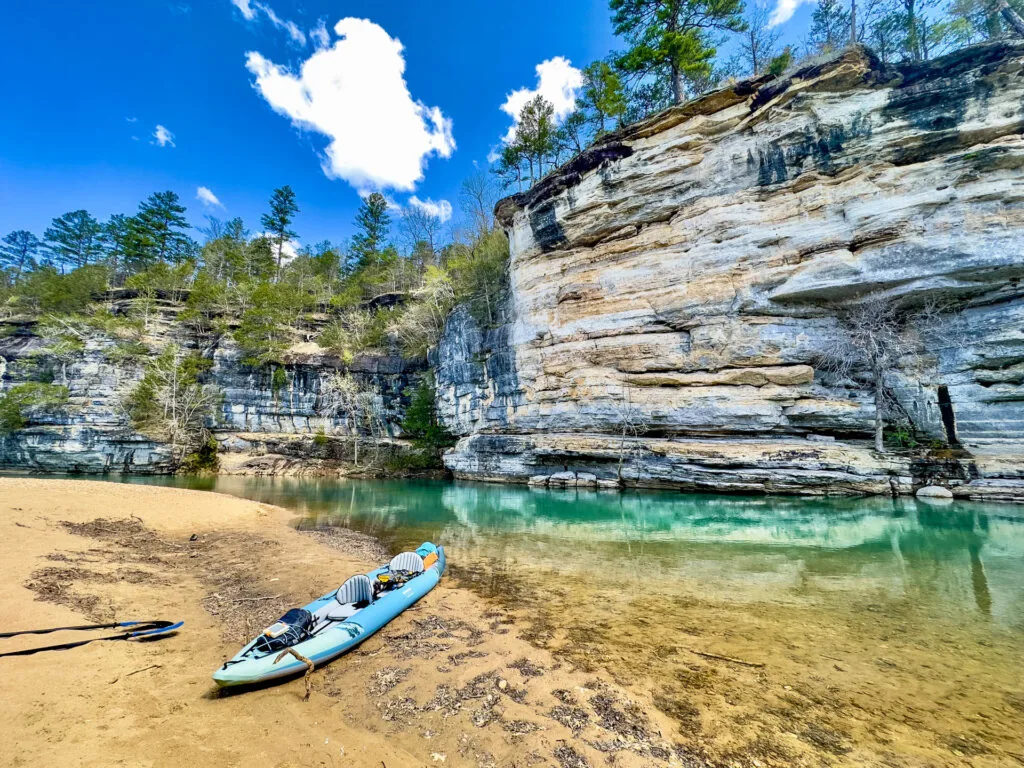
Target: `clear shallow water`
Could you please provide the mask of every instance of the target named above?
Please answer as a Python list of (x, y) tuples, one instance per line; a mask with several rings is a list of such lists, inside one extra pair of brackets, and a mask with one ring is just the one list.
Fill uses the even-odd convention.
[(675, 581), (730, 599), (796, 602), (830, 599), (836, 594), (911, 597), (929, 604), (938, 619), (983, 618), (1024, 632), (1024, 507), (959, 502), (936, 503), (907, 499), (816, 499), (538, 490), (517, 486), (411, 481), (390, 482), (258, 477), (175, 478), (125, 476), (121, 481), (211, 490), (283, 506), (302, 514), (301, 527), (343, 526), (378, 536), (394, 549), (411, 548), (427, 538), (447, 544), (453, 563), (471, 566), (522, 564), (565, 572), (600, 571), (600, 578), (632, 579), (645, 587)]
[[(804, 759), (853, 765), (963, 765), (1019, 765), (1024, 750), (1024, 507), (958, 502), (930, 503), (913, 499), (815, 499), (538, 490), (515, 486), (402, 481), (387, 482), (286, 478), (124, 478), (120, 481), (211, 490), (291, 508), (301, 516), (300, 527), (344, 526), (380, 537), (395, 552), (431, 539), (446, 545), (455, 579), (520, 617), (524, 635), (566, 661), (642, 689), (680, 721), (680, 738), (723, 755), (756, 752), (770, 763), (797, 764)], [(725, 655), (765, 665), (751, 668), (709, 660), (694, 651)]]

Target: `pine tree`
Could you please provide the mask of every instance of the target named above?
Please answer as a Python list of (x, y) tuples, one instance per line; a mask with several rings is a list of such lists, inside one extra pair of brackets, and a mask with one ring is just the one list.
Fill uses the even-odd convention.
[(20, 279), (23, 273), (31, 269), (35, 264), (35, 257), (39, 252), (41, 244), (37, 237), (31, 232), (24, 230), (17, 230), (6, 235), (0, 243), (0, 265), (13, 271), (12, 279), (15, 283)]
[(630, 49), (617, 62), (623, 71), (641, 79), (651, 76), (668, 81), (672, 88), (674, 103), (682, 103), (687, 97), (687, 82), (709, 76), (712, 72), (715, 53), (715, 33), (744, 31), (745, 24), (741, 16), (743, 9), (743, 0), (609, 0), (615, 34), (625, 37)]
[(114, 214), (103, 226), (102, 236), (105, 247), (105, 258), (115, 284), (119, 284), (125, 272), (129, 250), (131, 246), (131, 223), (128, 216), (121, 214)]
[(360, 268), (379, 262), (391, 224), (387, 201), (382, 194), (375, 192), (364, 198), (356, 216), (357, 234), (353, 236), (351, 250)]
[(819, 51), (825, 52), (837, 49), (845, 45), (850, 36), (850, 14), (845, 8), (844, 0), (819, 0), (813, 13), (809, 38)]
[(276, 252), (277, 268), (279, 273), (282, 265), (283, 247), (285, 242), (296, 237), (296, 233), (290, 228), (296, 214), (299, 210), (296, 200), (296, 195), (288, 184), (280, 188), (275, 189), (270, 200), (270, 212), (261, 216), (261, 224), (272, 237)]
[(626, 111), (627, 101), (622, 82), (618, 73), (605, 61), (597, 61), (592, 63), (583, 70), (583, 86), (577, 104), (578, 108), (584, 112), (589, 123), (592, 123), (598, 136), (610, 129), (609, 123), (616, 120), (620, 125)]
[(587, 143), (587, 115), (580, 109), (568, 115), (557, 131), (556, 140), (555, 163), (561, 163), (561, 154), (564, 152), (571, 156), (582, 152)]
[(45, 246), (56, 262), (60, 264), (62, 269), (66, 264), (74, 268), (89, 264), (102, 253), (101, 226), (86, 210), (76, 210), (65, 214), (58, 218), (53, 219), (51, 226), (44, 231)]
[(515, 143), (519, 145), (529, 165), (531, 181), (540, 180), (544, 174), (544, 162), (547, 157), (554, 154), (556, 147), (557, 128), (554, 118), (554, 106), (538, 94), (525, 104), (520, 112), (516, 132)]
[(501, 186), (506, 189), (516, 183), (517, 192), (523, 192), (523, 164), (524, 160), (522, 148), (518, 144), (514, 143), (503, 147), (500, 155), (493, 168), (493, 172), (501, 179)]
[(184, 231), (190, 228), (184, 216), (186, 208), (180, 204), (178, 195), (171, 190), (152, 194), (140, 206), (139, 213), (128, 222), (127, 236), (131, 244), (130, 249), (138, 255), (147, 266), (155, 261), (177, 263), (189, 257), (194, 252), (195, 244)]

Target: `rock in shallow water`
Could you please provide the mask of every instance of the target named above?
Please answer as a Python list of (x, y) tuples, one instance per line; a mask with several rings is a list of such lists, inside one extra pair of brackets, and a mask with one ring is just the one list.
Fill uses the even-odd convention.
[(941, 486), (924, 486), (916, 491), (916, 496), (922, 498), (949, 499), (953, 499), (953, 492), (946, 488)]

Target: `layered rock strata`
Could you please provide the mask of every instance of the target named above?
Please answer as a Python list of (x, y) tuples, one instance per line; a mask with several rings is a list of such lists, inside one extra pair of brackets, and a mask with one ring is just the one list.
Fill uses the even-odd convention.
[[(524, 193), (505, 199), (496, 208), (511, 241), (509, 325), (482, 331), (465, 312), (452, 317), (439, 352), (439, 403), (444, 422), (463, 437), (445, 461), (458, 477), (561, 484), (571, 477), (684, 489), (831, 493), (908, 491), (937, 479), (963, 495), (1024, 499), (1024, 46), (995, 42), (916, 66), (888, 67), (858, 47), (780, 77), (744, 81), (611, 135)], [(899, 361), (886, 380), (915, 431), (917, 450), (879, 455), (870, 446), (875, 401), (865, 376), (831, 377), (821, 363), (839, 333), (836, 309), (877, 297), (911, 306), (936, 303), (957, 333), (939, 334)]]
[[(347, 364), (310, 342), (298, 344), (286, 354), (283, 379), (274, 380), (270, 368), (255, 369), (242, 363), (243, 356), (229, 334), (195, 339), (173, 320), (182, 306), (172, 301), (162, 301), (146, 335), (146, 345), (155, 351), (170, 343), (199, 352), (213, 364), (204, 379), (223, 397), (217, 413), (209, 425), (223, 452), (232, 454), (224, 465), (232, 471), (268, 473), (314, 471), (329, 459), (345, 460), (344, 451), (307, 446), (307, 467), (303, 467), (302, 443), (279, 439), (292, 435), (351, 435), (365, 426), (348, 424), (346, 414), (323, 408), (324, 383), (340, 371), (349, 372), (374, 399), (374, 408), (386, 430), (399, 434), (409, 388), (418, 384), (425, 366), (393, 356), (362, 355)], [(118, 472), (163, 473), (174, 470), (169, 446), (135, 431), (124, 405), (126, 396), (143, 376), (146, 358), (128, 359), (113, 356), (117, 341), (100, 333), (84, 333), (84, 348), (53, 381), (68, 386), (69, 403), (60, 409), (31, 410), (27, 427), (0, 437), (0, 468), (45, 472)], [(0, 340), (0, 379), (5, 390), (34, 378), (33, 358), (45, 345), (31, 323), (9, 324)], [(113, 296), (108, 308), (115, 314), (129, 314), (131, 301)]]

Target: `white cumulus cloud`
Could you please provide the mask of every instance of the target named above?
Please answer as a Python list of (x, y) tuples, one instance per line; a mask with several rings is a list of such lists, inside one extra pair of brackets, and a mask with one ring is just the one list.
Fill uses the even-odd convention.
[(207, 186), (198, 186), (196, 196), (198, 200), (202, 201), (205, 206), (212, 207), (218, 207), (223, 208), (225, 207), (214, 193)]
[(161, 147), (169, 146), (175, 147), (174, 134), (162, 125), (158, 124), (155, 129), (152, 135), (154, 140), (150, 143), (153, 143)]
[(776, 4), (772, 11), (769, 21), (769, 27), (774, 27), (784, 23), (790, 20), (799, 6), (813, 0), (776, 0)]
[(524, 105), (538, 94), (553, 105), (556, 122), (560, 122), (575, 110), (576, 95), (583, 83), (583, 76), (580, 70), (572, 66), (570, 60), (559, 56), (542, 62), (536, 66), (537, 85), (534, 89), (524, 88), (518, 89), (509, 94), (500, 109), (512, 118), (513, 122), (503, 140), (508, 144), (514, 139), (518, 124), (519, 115)]
[[(302, 246), (298, 240), (288, 239), (283, 242), (281, 247), (282, 265), (288, 264), (297, 257)], [(277, 254), (277, 248), (276, 235), (270, 232), (263, 232), (256, 235), (256, 238), (264, 237), (270, 240), (272, 244), (272, 248), (275, 259)]]
[(417, 196), (413, 195), (407, 201), (410, 206), (420, 210), (432, 217), (437, 219), (442, 223), (446, 222), (451, 218), (453, 209), (451, 203), (446, 200), (441, 200), (436, 202), (429, 198), (425, 200), (420, 200)]
[(344, 179), (361, 192), (388, 189), (412, 191), (423, 176), (425, 161), (432, 155), (449, 158), (455, 149), (451, 120), (445, 117), (438, 107), (429, 107), (411, 97), (404, 78), (405, 64), (402, 42), (389, 36), (382, 27), (366, 19), (344, 18), (335, 25), (334, 32), (340, 38), (331, 46), (315, 52), (303, 63), (297, 74), (254, 51), (248, 52), (246, 66), (255, 78), (254, 87), (275, 111), (291, 119), (295, 127), (320, 133), (329, 139), (321, 164), (327, 177)]

